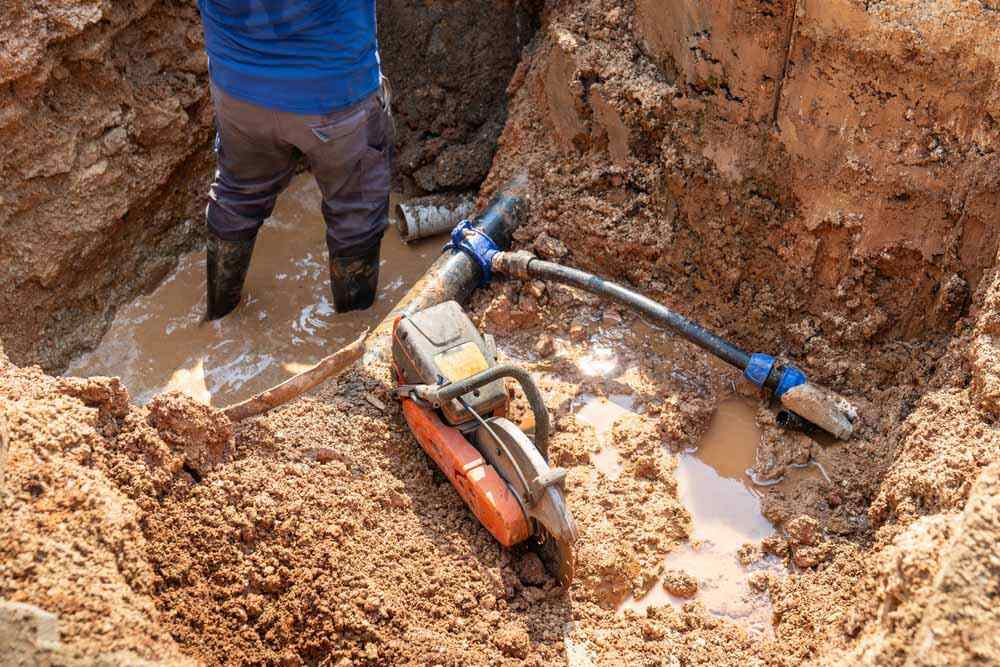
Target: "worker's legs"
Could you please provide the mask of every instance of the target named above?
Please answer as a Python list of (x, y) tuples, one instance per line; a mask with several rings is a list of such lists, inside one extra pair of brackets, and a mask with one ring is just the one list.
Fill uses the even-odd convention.
[(388, 221), (390, 177), (390, 164), (393, 148), (391, 121), (387, 95), (380, 91), (350, 108), (319, 116), (282, 116), (288, 125), (286, 135), (305, 155), (323, 195), (322, 212), (326, 221), (332, 295), (336, 312), (369, 308), (372, 304), (377, 290), (380, 243)]
[(272, 212), (278, 195), (287, 185), (293, 174), (297, 155), (295, 147), (281, 140), (277, 131), (277, 118), (274, 111), (233, 98), (213, 86), (212, 92), (217, 128), (216, 146), (217, 170), (210, 191), (206, 216), (208, 229), (207, 260), (208, 286), (208, 320), (223, 317), (235, 308), (239, 301), (257, 233), (264, 220)]

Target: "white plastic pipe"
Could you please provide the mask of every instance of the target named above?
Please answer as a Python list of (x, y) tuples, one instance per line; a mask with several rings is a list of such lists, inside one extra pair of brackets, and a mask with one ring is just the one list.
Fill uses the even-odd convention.
[(472, 214), (474, 209), (474, 200), (470, 197), (450, 197), (438, 195), (425, 196), (397, 204), (396, 217), (397, 226), (403, 242), (407, 242), (449, 232), (463, 219)]

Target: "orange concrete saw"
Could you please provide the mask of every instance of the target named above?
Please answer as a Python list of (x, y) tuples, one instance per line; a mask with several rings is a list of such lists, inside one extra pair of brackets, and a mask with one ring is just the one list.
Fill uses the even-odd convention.
[[(448, 301), (409, 315), (402, 315), (394, 322), (392, 352), (399, 385), (396, 392), (401, 401), (405, 418), (422, 447), (444, 473), (483, 526), (506, 548), (533, 538), (538, 542), (543, 562), (563, 585), (568, 586), (574, 576), (577, 529), (564, 500), (565, 470), (548, 466), (549, 417), (539, 390), (526, 370), (507, 364), (497, 364), (493, 338), (481, 334), (456, 301)], [(535, 416), (534, 442), (505, 416), (510, 399), (504, 378), (517, 380)]]

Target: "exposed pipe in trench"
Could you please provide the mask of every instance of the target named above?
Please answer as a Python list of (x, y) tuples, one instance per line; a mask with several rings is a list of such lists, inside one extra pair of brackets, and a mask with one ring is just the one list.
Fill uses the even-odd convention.
[(848, 440), (853, 433), (857, 410), (847, 400), (831, 391), (809, 382), (803, 372), (793, 366), (780, 363), (771, 355), (760, 353), (751, 354), (733, 345), (710, 331), (659, 303), (623, 286), (581, 270), (541, 260), (528, 252), (509, 252), (499, 251), (488, 255), (492, 271), (524, 279), (535, 279), (569, 285), (616, 302), (667, 327), (695, 345), (707, 351), (742, 371), (745, 377), (759, 387), (769, 389), (789, 411), (841, 439)]
[(541, 260), (527, 252), (504, 252), (511, 242), (513, 232), (524, 220), (528, 210), (526, 176), (520, 176), (509, 183), (493, 198), (484, 212), (473, 221), (464, 221), (452, 231), (451, 252), (444, 252), (371, 333), (366, 332), (353, 343), (321, 361), (315, 366), (248, 400), (225, 409), (227, 416), (236, 421), (267, 411), (296, 397), (349, 367), (362, 357), (368, 362), (387, 359), (392, 330), (397, 318), (451, 300), (463, 302), (477, 285), (488, 283), (494, 271), (522, 278), (534, 278), (570, 285), (615, 301), (668, 327), (689, 341), (741, 370), (746, 378), (758, 386), (772, 391), (791, 412), (841, 439), (850, 439), (858, 411), (844, 398), (808, 381), (804, 373), (793, 366), (780, 363), (771, 355), (744, 351), (692, 321), (643, 295), (584, 271)]
[[(388, 359), (392, 328), (396, 319), (404, 313), (413, 314), (431, 306), (451, 300), (463, 302), (480, 282), (482, 268), (472, 257), (462, 252), (446, 252), (441, 255), (372, 332), (365, 331), (358, 339), (325, 358), (310, 368), (244, 401), (225, 408), (224, 413), (234, 422), (264, 413), (297, 397), (349, 368), (363, 356), (366, 362)], [(493, 197), (485, 210), (473, 220), (471, 226), (493, 240), (501, 248), (509, 248), (514, 230), (525, 221), (528, 210), (526, 173), (512, 179)]]

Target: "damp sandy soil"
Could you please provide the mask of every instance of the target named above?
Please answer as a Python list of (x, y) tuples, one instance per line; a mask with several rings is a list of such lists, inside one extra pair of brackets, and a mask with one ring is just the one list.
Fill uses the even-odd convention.
[[(202, 293), (198, 266), (144, 339), (165, 338), (173, 318), (179, 351), (145, 387), (140, 380), (56, 378), (0, 360), (0, 632), (25, 663), (390, 664), (938, 665), (1000, 663), (999, 576), (995, 559), (1000, 513), (1000, 280), (996, 260), (998, 32), (993, 1), (665, 3), (577, 0), (544, 4), (539, 30), (508, 85), (509, 110), (483, 195), (517, 171), (530, 174), (532, 208), (515, 245), (628, 282), (746, 347), (785, 356), (859, 405), (858, 433), (847, 443), (776, 428), (772, 406), (733, 371), (629, 314), (565, 287), (501, 282), (474, 295), (468, 310), (500, 343), (502, 355), (535, 373), (554, 419), (551, 459), (567, 470), (566, 496), (581, 533), (577, 579), (562, 591), (524, 548), (504, 550), (480, 527), (403, 426), (384, 365), (368, 364), (263, 417), (236, 425), (182, 392), (150, 395), (170, 384), (228, 397), (266, 379), (251, 370), (235, 381), (221, 369), (247, 351), (198, 361), (215, 343), (238, 340), (228, 327), (199, 329), (192, 320)], [(258, 274), (245, 310), (273, 348), (254, 364), (277, 377), (342, 335), (333, 317), (316, 309), (326, 296), (320, 224), (308, 224), (313, 260), (293, 277), (312, 295), (286, 307), (265, 284), (286, 270)], [(178, 101), (128, 126), (183, 138), (181, 114), (201, 112)], [(454, 157), (431, 132), (413, 166), (437, 184)], [(453, 104), (435, 83), (406, 101)], [(483, 142), (443, 129), (442, 138), (475, 146), (468, 157), (481, 159)], [(42, 67), (38, 84), (23, 80), (10, 94), (29, 98), (49, 75)], [(510, 415), (530, 430), (526, 407), (518, 397)], [(79, 41), (66, 47), (89, 64), (95, 52)], [(100, 157), (99, 130), (79, 155)], [(44, 199), (38, 182), (16, 206)], [(291, 195), (280, 209), (308, 220)], [(299, 350), (281, 333), (311, 333)], [(79, 179), (102, 176), (98, 160)], [(45, 261), (47, 285), (59, 278)]]
[[(846, 446), (809, 438), (809, 458), (763, 484), (761, 456), (801, 449), (801, 436), (774, 433), (769, 410), (737, 376), (666, 333), (566, 288), (546, 287), (531, 312), (520, 307), (529, 293), (513, 283), (475, 297), (472, 308), (484, 328), (499, 336), (502, 356), (527, 366), (536, 376), (557, 425), (550, 449), (553, 462), (567, 468), (567, 499), (581, 531), (578, 578), (568, 591), (560, 590), (529, 551), (501, 549), (479, 525), (406, 431), (397, 408), (387, 395), (388, 369), (377, 365), (359, 368), (302, 400), (235, 428), (219, 414), (178, 393), (156, 397), (144, 406), (130, 405), (119, 381), (50, 378), (36, 370), (5, 366), (0, 389), (10, 432), (4, 512), (12, 518), (1, 537), (0, 596), (55, 612), (63, 629), (60, 655), (158, 659), (175, 662), (303, 664), (326, 659), (367, 664), (594, 664), (684, 660), (695, 664), (798, 663), (828, 645), (845, 652), (872, 602), (897, 598), (882, 585), (919, 592), (929, 570), (896, 570), (917, 566), (965, 520), (952, 513), (876, 540), (885, 547), (871, 555), (871, 532), (836, 529), (865, 523), (868, 512), (854, 510), (850, 492), (868, 474)], [(946, 424), (957, 396), (920, 408), (926, 429)], [(517, 398), (511, 416), (530, 430), (527, 407)], [(901, 623), (918, 603), (912, 600), (894, 611)], [(79, 578), (98, 578), (103, 584), (79, 586)]]
[[(629, 344), (638, 321), (594, 306), (570, 290), (546, 290), (554, 302), (537, 314), (583, 313), (593, 322), (586, 332), (509, 333), (509, 312), (500, 309), (506, 288), (484, 308), (482, 325), (500, 337), (502, 355), (533, 370), (557, 422), (552, 459), (568, 469), (567, 497), (582, 534), (578, 580), (568, 592), (560, 589), (528, 550), (502, 550), (478, 524), (406, 431), (395, 404), (386, 396), (387, 368), (364, 367), (310, 397), (235, 429), (222, 417), (180, 393), (159, 395), (142, 407), (128, 406), (124, 384), (100, 378), (59, 380), (7, 367), (4, 400), (17, 402), (12, 459), (15, 487), (27, 490), (14, 513), (18, 552), (46, 554), (38, 561), (17, 560), (4, 571), (5, 595), (59, 612), (69, 648), (88, 654), (120, 648), (144, 657), (188, 656), (210, 662), (307, 662), (322, 655), (367, 662), (494, 664), (505, 661), (595, 661), (640, 649), (627, 637), (648, 632), (634, 618), (655, 618), (653, 632), (687, 642), (723, 637), (747, 650), (773, 641), (770, 598), (747, 584), (753, 572), (788, 577), (788, 564), (774, 556), (740, 555), (776, 530), (760, 511), (763, 493), (797, 483), (797, 475), (769, 486), (755, 485), (748, 473), (761, 440), (757, 401), (731, 395), (738, 377), (681, 346), (666, 332), (652, 332), (668, 343), (653, 347)], [(58, 528), (70, 550), (53, 548), (31, 507), (62, 500), (82, 478), (102, 479), (97, 495), (124, 513), (123, 521), (90, 533), (71, 523)], [(107, 570), (108, 587), (85, 592), (83, 608), (63, 604), (61, 571), (83, 552), (99, 563), (114, 563), (118, 547), (105, 542), (108, 530), (133, 544), (134, 571)], [(127, 627), (97, 622), (108, 603), (142, 615), (147, 623)], [(156, 336), (161, 319), (124, 320), (136, 341)], [(26, 459), (46, 451), (52, 464), (39, 479)], [(63, 418), (36, 432), (50, 405), (62, 406)], [(531, 428), (526, 407), (517, 399), (511, 416)], [(180, 298), (173, 302), (181, 318), (191, 304)], [(45, 449), (53, 436), (65, 444), (58, 452)]]
[[(392, 226), (383, 245), (381, 285), (376, 306), (369, 311), (339, 316), (333, 312), (328, 294), (319, 192), (308, 173), (295, 178), (259, 237), (242, 304), (230, 318), (204, 323), (204, 259), (202, 251), (183, 256), (177, 269), (153, 292), (122, 308), (98, 349), (75, 360), (66, 373), (70, 378), (115, 375), (137, 403), (145, 403), (162, 392), (176, 390), (204, 403), (220, 406), (240, 401), (306, 367), (355, 338), (363, 328), (375, 326), (440, 252), (441, 238), (403, 245)], [(755, 483), (755, 457), (762, 435), (756, 423), (756, 404), (748, 398), (721, 397), (705, 434), (687, 447), (671, 453), (663, 444), (662, 457), (674, 457), (673, 479), (663, 493), (675, 494), (691, 520), (687, 539), (655, 565), (658, 580), (634, 594), (614, 593), (609, 599), (619, 610), (645, 614), (649, 607), (697, 600), (713, 615), (733, 620), (754, 635), (770, 635), (771, 606), (765, 593), (751, 590), (746, 581), (750, 571), (785, 572), (776, 557), (741, 564), (740, 549), (771, 534), (775, 528), (761, 512), (761, 489), (804, 477), (795, 467), (776, 479)], [(621, 354), (620, 346), (627, 333), (625, 324), (612, 319), (595, 334), (579, 342), (567, 341), (557, 357), (576, 367), (576, 372), (560, 375), (541, 374), (550, 392), (576, 394), (568, 407), (577, 424), (590, 425), (589, 463), (598, 485), (619, 483), (627, 464), (615, 441), (615, 428), (623, 418), (642, 428), (655, 428), (644, 408), (636, 408), (637, 383), (641, 377), (680, 377), (697, 387), (720, 385), (719, 367), (705, 359), (705, 366), (685, 369), (677, 357), (690, 351), (671, 343), (669, 336), (649, 328), (650, 342), (665, 354), (653, 373)], [(691, 577), (698, 589), (693, 595), (673, 595), (664, 580), (679, 573)], [(601, 392), (600, 379), (625, 375), (608, 396), (578, 393), (580, 381)], [(530, 363), (526, 353), (507, 349), (514, 361)]]

